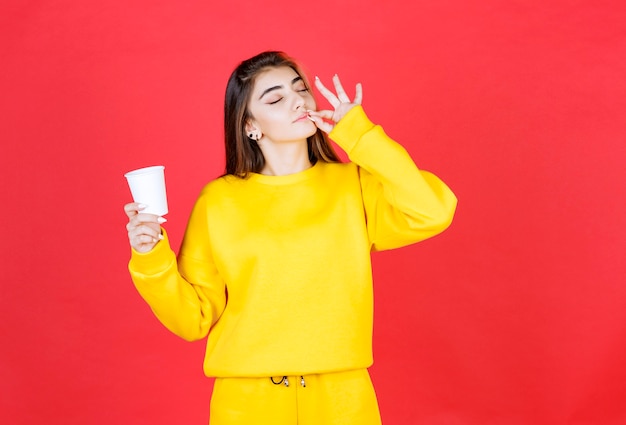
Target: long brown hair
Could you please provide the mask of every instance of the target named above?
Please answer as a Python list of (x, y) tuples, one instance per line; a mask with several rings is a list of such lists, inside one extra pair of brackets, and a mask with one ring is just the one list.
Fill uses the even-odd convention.
[[(248, 138), (245, 129), (246, 123), (250, 116), (247, 106), (249, 102), (256, 77), (263, 71), (268, 69), (286, 66), (292, 68), (303, 80), (307, 87), (310, 87), (305, 75), (300, 69), (296, 62), (284, 53), (276, 51), (266, 51), (242, 62), (232, 73), (227, 84), (224, 107), (224, 126), (226, 161), (226, 173), (245, 178), (250, 172), (259, 173), (265, 165), (265, 160), (261, 151), (256, 142)], [(316, 133), (307, 139), (309, 159), (313, 165), (318, 161), (331, 162), (340, 162), (339, 158), (323, 132), (318, 128)]]

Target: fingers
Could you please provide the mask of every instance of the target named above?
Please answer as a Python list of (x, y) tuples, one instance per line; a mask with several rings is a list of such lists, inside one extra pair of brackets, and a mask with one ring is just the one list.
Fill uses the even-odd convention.
[(311, 110), (307, 111), (310, 117), (320, 117), (324, 119), (329, 119), (330, 121), (333, 117), (333, 111), (328, 110), (324, 110), (314, 111)]
[(157, 243), (164, 238), (161, 232), (160, 224), (156, 223), (147, 223), (134, 226), (130, 223), (127, 225), (129, 242), (136, 251), (144, 253), (152, 250)]
[(144, 223), (155, 223), (159, 225), (163, 223), (167, 222), (167, 219), (158, 216), (154, 214), (139, 213), (132, 216), (129, 220), (129, 224), (138, 225)]
[(340, 79), (336, 73), (332, 79), (336, 92), (336, 96), (334, 93), (324, 86), (319, 77), (315, 76), (315, 84), (320, 92), (329, 102), (336, 110), (342, 103), (362, 104), (362, 87), (361, 83), (356, 83), (355, 96), (354, 101), (351, 101), (341, 83)]
[(161, 224), (167, 221), (165, 218), (157, 216), (153, 214), (137, 214), (130, 219), (126, 227), (130, 237), (140, 234), (147, 234), (156, 239), (161, 232)]
[(155, 242), (163, 238), (160, 227), (156, 227), (153, 225), (144, 224), (137, 226), (127, 226), (129, 238), (131, 242), (134, 240), (146, 243), (149, 242)]
[(124, 205), (124, 210), (126, 214), (129, 218), (131, 218), (139, 213), (139, 212), (147, 207), (146, 205), (139, 203), (134, 202)]
[(320, 92), (328, 101), (333, 107), (333, 108), (337, 108), (340, 104), (341, 103), (339, 99), (328, 89), (324, 86), (320, 79), (316, 75), (315, 80), (315, 85)]
[(356, 91), (354, 101), (355, 104), (361, 105), (362, 103), (362, 87), (361, 83), (357, 83), (356, 86)]
[(160, 229), (160, 225), (168, 220), (164, 218), (160, 217), (150, 214), (139, 214), (130, 219), (126, 227), (129, 232), (133, 229), (142, 226), (149, 226), (155, 229)]
[(130, 244), (132, 248), (136, 251), (140, 253), (146, 253), (152, 250), (156, 245), (159, 241), (153, 238), (146, 236), (141, 236), (131, 240)]
[(330, 133), (334, 127), (334, 124), (330, 123), (331, 122), (324, 121), (324, 118), (331, 120), (333, 116), (333, 112), (325, 110), (323, 111), (309, 111), (309, 117), (315, 124), (318, 128), (326, 133)]
[(343, 87), (337, 74), (335, 74), (332, 79), (334, 84), (337, 95), (337, 97), (341, 103), (351, 103), (349, 98), (346, 93)]
[(168, 220), (153, 214), (141, 213), (147, 206), (139, 203), (129, 203), (124, 206), (124, 210), (129, 219), (126, 227), (130, 244), (133, 248), (139, 252), (148, 252), (155, 246), (158, 241), (163, 239), (160, 226)]

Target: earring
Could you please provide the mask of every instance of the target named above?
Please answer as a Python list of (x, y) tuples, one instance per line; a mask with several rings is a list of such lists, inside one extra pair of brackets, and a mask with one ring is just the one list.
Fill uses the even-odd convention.
[(254, 135), (255, 134), (251, 133), (247, 135), (249, 136), (248, 137), (253, 140), (254, 140)]

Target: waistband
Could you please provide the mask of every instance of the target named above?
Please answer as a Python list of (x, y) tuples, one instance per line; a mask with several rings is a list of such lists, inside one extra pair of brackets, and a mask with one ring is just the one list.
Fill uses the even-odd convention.
[[(290, 384), (288, 376), (283, 376), (278, 378), (272, 377), (270, 377), (270, 382), (271, 380), (272, 384), (277, 385), (283, 384), (285, 387), (289, 387)], [(301, 375), (299, 378), (300, 378), (300, 384), (302, 387), (306, 387), (306, 382), (304, 376)]]

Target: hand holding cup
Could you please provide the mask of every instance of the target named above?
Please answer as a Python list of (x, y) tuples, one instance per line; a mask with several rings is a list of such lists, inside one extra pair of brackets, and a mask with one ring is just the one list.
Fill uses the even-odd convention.
[(162, 237), (160, 225), (167, 221), (162, 216), (168, 213), (167, 199), (165, 185), (164, 166), (152, 166), (131, 171), (125, 174), (133, 197), (134, 202), (124, 206), (125, 212), (129, 219), (127, 228), (130, 245), (137, 251), (141, 253), (150, 252)]
[(142, 213), (146, 206), (136, 202), (125, 204), (124, 209), (129, 219), (127, 226), (128, 236), (131, 247), (140, 253), (145, 253), (151, 251), (158, 242), (164, 238), (161, 232), (161, 224), (167, 221), (165, 218), (152, 214)]

